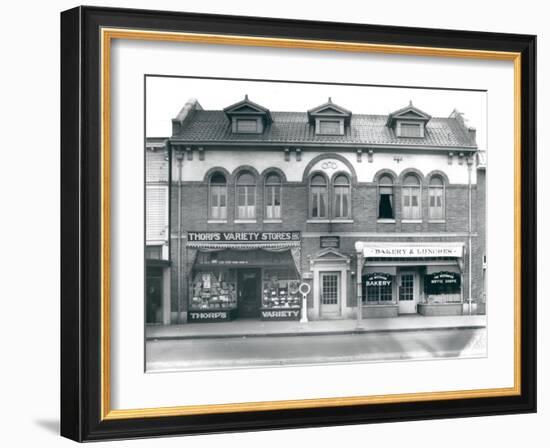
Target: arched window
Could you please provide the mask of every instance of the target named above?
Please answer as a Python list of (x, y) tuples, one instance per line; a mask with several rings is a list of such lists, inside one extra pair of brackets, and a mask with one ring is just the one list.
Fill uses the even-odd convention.
[(444, 194), (444, 182), (440, 176), (434, 176), (430, 178), (429, 187), (429, 219), (436, 220), (443, 220), (444, 218), (445, 195)]
[(350, 184), (349, 180), (347, 176), (341, 174), (336, 176), (333, 182), (333, 189), (334, 193), (333, 200), (334, 207), (333, 208), (333, 218), (350, 218), (350, 199), (351, 197)]
[(236, 189), (237, 219), (255, 219), (256, 213), (255, 214), (256, 207), (255, 202), (256, 184), (254, 176), (249, 172), (243, 172), (237, 177)]
[(210, 178), (209, 187), (210, 191), (209, 218), (212, 219), (227, 220), (227, 182), (225, 177), (222, 173), (216, 172)]
[(394, 206), (393, 183), (393, 179), (389, 175), (385, 174), (379, 178), (378, 185), (379, 194), (378, 213), (378, 219), (394, 219)]
[(279, 175), (275, 173), (271, 173), (266, 177), (265, 184), (265, 205), (266, 209), (265, 216), (266, 219), (281, 219), (281, 207), (282, 185), (281, 179)]
[(405, 175), (403, 182), (402, 192), (403, 212), (403, 219), (421, 219), (421, 212), (420, 189), (420, 182), (417, 176), (412, 174)]
[(310, 218), (328, 218), (328, 210), (327, 206), (328, 202), (328, 186), (325, 177), (319, 174), (315, 174), (310, 181)]

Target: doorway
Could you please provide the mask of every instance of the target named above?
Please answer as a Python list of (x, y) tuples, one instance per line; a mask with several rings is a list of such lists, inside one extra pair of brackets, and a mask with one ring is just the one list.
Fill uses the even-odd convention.
[(320, 272), (320, 294), (321, 292), (320, 301), (320, 311), (321, 317), (340, 317), (340, 303), (341, 299), (340, 294), (340, 272)]
[(413, 314), (417, 312), (416, 307), (418, 300), (418, 285), (416, 272), (412, 271), (403, 271), (399, 273), (399, 314)]
[(238, 269), (238, 318), (258, 318), (259, 316), (260, 301), (261, 295), (261, 273), (260, 269)]
[(159, 268), (155, 268), (147, 267), (146, 288), (146, 323), (151, 324), (162, 323), (162, 308), (163, 286), (162, 270)]

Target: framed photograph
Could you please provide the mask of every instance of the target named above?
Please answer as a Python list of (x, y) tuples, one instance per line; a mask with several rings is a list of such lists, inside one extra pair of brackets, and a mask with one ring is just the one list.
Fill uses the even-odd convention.
[(62, 223), (61, 435), (81, 441), (536, 412), (536, 269), (535, 36), (89, 7), (80, 7), (61, 13), (61, 112)]

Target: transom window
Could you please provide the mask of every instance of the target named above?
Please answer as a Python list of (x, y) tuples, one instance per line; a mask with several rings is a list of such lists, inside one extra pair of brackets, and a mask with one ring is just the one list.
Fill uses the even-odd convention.
[(333, 218), (348, 218), (351, 216), (350, 211), (350, 201), (351, 197), (350, 184), (348, 177), (344, 175), (338, 175), (334, 180), (333, 184), (334, 192), (334, 201)]
[(435, 220), (440, 220), (444, 219), (444, 182), (440, 176), (434, 176), (430, 178), (429, 187), (429, 218)]
[(328, 201), (328, 190), (327, 181), (325, 177), (319, 174), (315, 174), (311, 179), (310, 184), (310, 214), (311, 218), (328, 218), (328, 211), (327, 207)]
[(214, 173), (210, 179), (210, 197), (209, 218), (212, 219), (227, 220), (227, 182), (225, 176), (221, 173)]
[(236, 206), (237, 210), (236, 211), (237, 219), (255, 219), (256, 213), (256, 205), (255, 201), (256, 191), (256, 184), (254, 176), (249, 172), (243, 172), (238, 176), (236, 184)]
[(272, 173), (267, 176), (265, 182), (265, 200), (266, 212), (265, 219), (281, 219), (281, 207), (282, 185), (281, 179), (278, 174)]
[(378, 214), (378, 219), (394, 219), (394, 206), (393, 183), (393, 178), (386, 174), (380, 177), (378, 184), (379, 193)]
[(412, 219), (416, 220), (421, 218), (420, 182), (417, 176), (410, 174), (404, 177), (402, 191), (403, 213), (403, 219)]

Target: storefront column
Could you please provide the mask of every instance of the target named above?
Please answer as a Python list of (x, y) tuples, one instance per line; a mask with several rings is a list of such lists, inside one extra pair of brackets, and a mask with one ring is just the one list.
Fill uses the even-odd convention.
[(357, 267), (356, 271), (357, 291), (357, 300), (356, 304), (357, 310), (357, 325), (360, 326), (362, 319), (362, 269), (364, 260), (362, 251), (357, 253)]
[(163, 282), (162, 313), (162, 321), (164, 325), (169, 325), (171, 317), (171, 296), (170, 292), (171, 282), (171, 271), (170, 267), (164, 267), (163, 270)]

